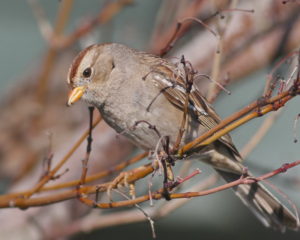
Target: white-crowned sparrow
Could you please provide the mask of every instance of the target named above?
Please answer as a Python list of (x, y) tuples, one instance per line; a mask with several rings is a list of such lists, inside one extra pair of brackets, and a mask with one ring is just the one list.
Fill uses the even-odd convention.
[[(150, 54), (132, 49), (123, 45), (114, 43), (91, 45), (81, 52), (75, 59), (69, 71), (68, 82), (72, 89), (68, 102), (68, 106), (81, 98), (90, 104), (98, 108), (104, 120), (118, 132), (126, 136), (143, 149), (154, 150), (159, 143), (160, 136), (169, 136), (171, 146), (175, 144), (182, 121), (184, 109), (188, 109), (185, 127), (181, 142), (181, 146), (215, 126), (220, 121), (218, 116), (193, 84), (186, 84), (193, 76), (193, 71), (187, 71), (184, 62), (180, 65)], [(287, 228), (296, 230), (298, 226), (297, 218), (259, 183), (254, 183), (250, 185), (240, 185), (234, 188), (236, 194), (266, 226), (283, 231)], [(205, 147), (194, 149), (193, 157), (198, 158), (212, 165), (221, 176), (228, 182), (238, 179), (244, 171), (240, 156), (229, 135), (225, 135), (213, 143)], [(187, 108), (185, 107), (187, 91), (190, 91)]]

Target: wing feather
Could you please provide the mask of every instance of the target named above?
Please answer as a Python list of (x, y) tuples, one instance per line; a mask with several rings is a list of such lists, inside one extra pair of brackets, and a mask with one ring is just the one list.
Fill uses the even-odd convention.
[[(151, 74), (153, 75), (152, 79), (156, 82), (153, 82), (161, 89), (166, 89), (162, 92), (170, 102), (172, 104), (182, 111), (184, 110), (184, 105), (186, 97), (186, 90), (185, 83), (183, 77), (177, 69), (175, 69), (176, 67), (167, 62), (162, 62), (165, 64), (160, 64), (152, 66)], [(196, 88), (192, 88), (189, 97), (189, 110), (193, 112), (199, 122), (207, 131), (219, 124), (221, 120), (217, 114), (212, 107)], [(238, 151), (233, 144), (230, 135), (226, 134), (219, 139), (219, 141), (226, 145), (235, 155), (240, 156)], [(172, 75), (172, 78), (167, 77)]]

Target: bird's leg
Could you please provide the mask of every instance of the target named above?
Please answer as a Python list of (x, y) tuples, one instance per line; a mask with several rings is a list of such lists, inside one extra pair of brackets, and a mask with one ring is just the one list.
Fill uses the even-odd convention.
[(129, 194), (132, 198), (133, 199), (137, 198), (136, 197), (135, 184), (129, 184)]
[(109, 185), (107, 188), (107, 194), (110, 201), (112, 202), (111, 191), (112, 189), (121, 187), (122, 186), (128, 187), (134, 184), (128, 184), (128, 177), (130, 173), (131, 172), (121, 172)]
[[(109, 183), (106, 189), (109, 196), (111, 191), (111, 190), (122, 186), (129, 187), (131, 194), (133, 198), (135, 197), (134, 192), (135, 194), (134, 185), (135, 181), (139, 180), (139, 179), (143, 178), (153, 171), (154, 170), (149, 169), (149, 164), (148, 164), (129, 170), (125, 172), (121, 172), (114, 180)], [(154, 168), (156, 168), (157, 165), (155, 164)]]
[[(155, 125), (153, 125), (148, 122), (144, 120), (140, 120), (135, 122), (134, 126), (131, 128), (134, 129), (138, 125), (142, 123), (147, 124), (149, 128), (155, 132), (159, 138), (156, 149), (154, 153), (158, 162), (158, 166), (161, 166), (164, 175), (164, 179), (163, 183), (164, 187), (164, 195), (166, 199), (166, 200), (170, 200), (168, 187), (174, 180), (174, 175), (172, 169), (172, 165), (173, 167), (175, 161), (172, 157), (170, 151), (170, 140), (169, 136), (161, 136), (161, 135)], [(163, 152), (159, 154), (159, 147), (160, 143), (162, 144)]]

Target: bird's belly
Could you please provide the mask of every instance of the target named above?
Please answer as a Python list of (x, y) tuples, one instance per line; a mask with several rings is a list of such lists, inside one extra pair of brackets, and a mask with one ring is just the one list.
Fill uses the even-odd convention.
[[(154, 150), (160, 143), (161, 145), (160, 139), (167, 136), (170, 138), (170, 143), (171, 145), (175, 143), (180, 129), (184, 113), (175, 107), (162, 96), (162, 99), (159, 99), (148, 108), (150, 101), (135, 101), (130, 103), (130, 105), (126, 104), (126, 102), (115, 104), (110, 104), (105, 106), (103, 115), (106, 122), (119, 133), (127, 137), (136, 145), (147, 150)], [(181, 142), (183, 144), (188, 142), (198, 136), (199, 123), (188, 117), (186, 123), (184, 135)]]

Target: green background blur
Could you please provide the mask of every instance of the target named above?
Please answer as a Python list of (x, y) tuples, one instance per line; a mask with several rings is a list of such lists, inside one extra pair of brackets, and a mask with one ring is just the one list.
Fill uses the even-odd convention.
[[(165, 218), (155, 221), (155, 226), (158, 239), (235, 239), (299, 239), (299, 233), (291, 232), (281, 234), (265, 228), (257, 220), (242, 204), (231, 191), (227, 191), (191, 200), (190, 202)], [(39, 30), (33, 14), (26, 1), (0, 1), (0, 32), (1, 36), (0, 53), (1, 70), (0, 87), (1, 98), (11, 84), (17, 84), (16, 79), (30, 69), (34, 69), (35, 63), (42, 55), (46, 46)], [(298, 96), (288, 104), (281, 116), (267, 135), (246, 161), (251, 171), (257, 174), (279, 167), (284, 163), (299, 159), (300, 153), (299, 143), (293, 144), (293, 123), (296, 116), (300, 111), (299, 105), (300, 101)], [(160, 0), (139, 0), (132, 6), (127, 8), (102, 30), (103, 34), (98, 41), (109, 41), (120, 42), (136, 48), (146, 50), (156, 14), (160, 4)], [(223, 118), (244, 106), (251, 101), (257, 99), (261, 93), (268, 69), (263, 69), (243, 81), (228, 87), (232, 91), (232, 96), (222, 95), (215, 104), (217, 111)], [(73, 239), (151, 239), (150, 223), (146, 222), (122, 226), (95, 231), (91, 234), (81, 234)], [(288, 173), (274, 177), (272, 181), (277, 186), (281, 187), (298, 206), (300, 206), (299, 182), (291, 183), (289, 177), (299, 177), (300, 167), (291, 169)], [(88, 0), (77, 0), (74, 5), (71, 19), (67, 31), (71, 31), (74, 27), (78, 18), (96, 14), (99, 10), (104, 1)], [(238, 149), (242, 148), (261, 123), (262, 119), (257, 119), (233, 132), (232, 136)], [(48, 17), (53, 20), (56, 14), (59, 2), (54, 0), (41, 0)], [(203, 177), (211, 170), (201, 163), (195, 163), (195, 167), (200, 167), (204, 172)]]

